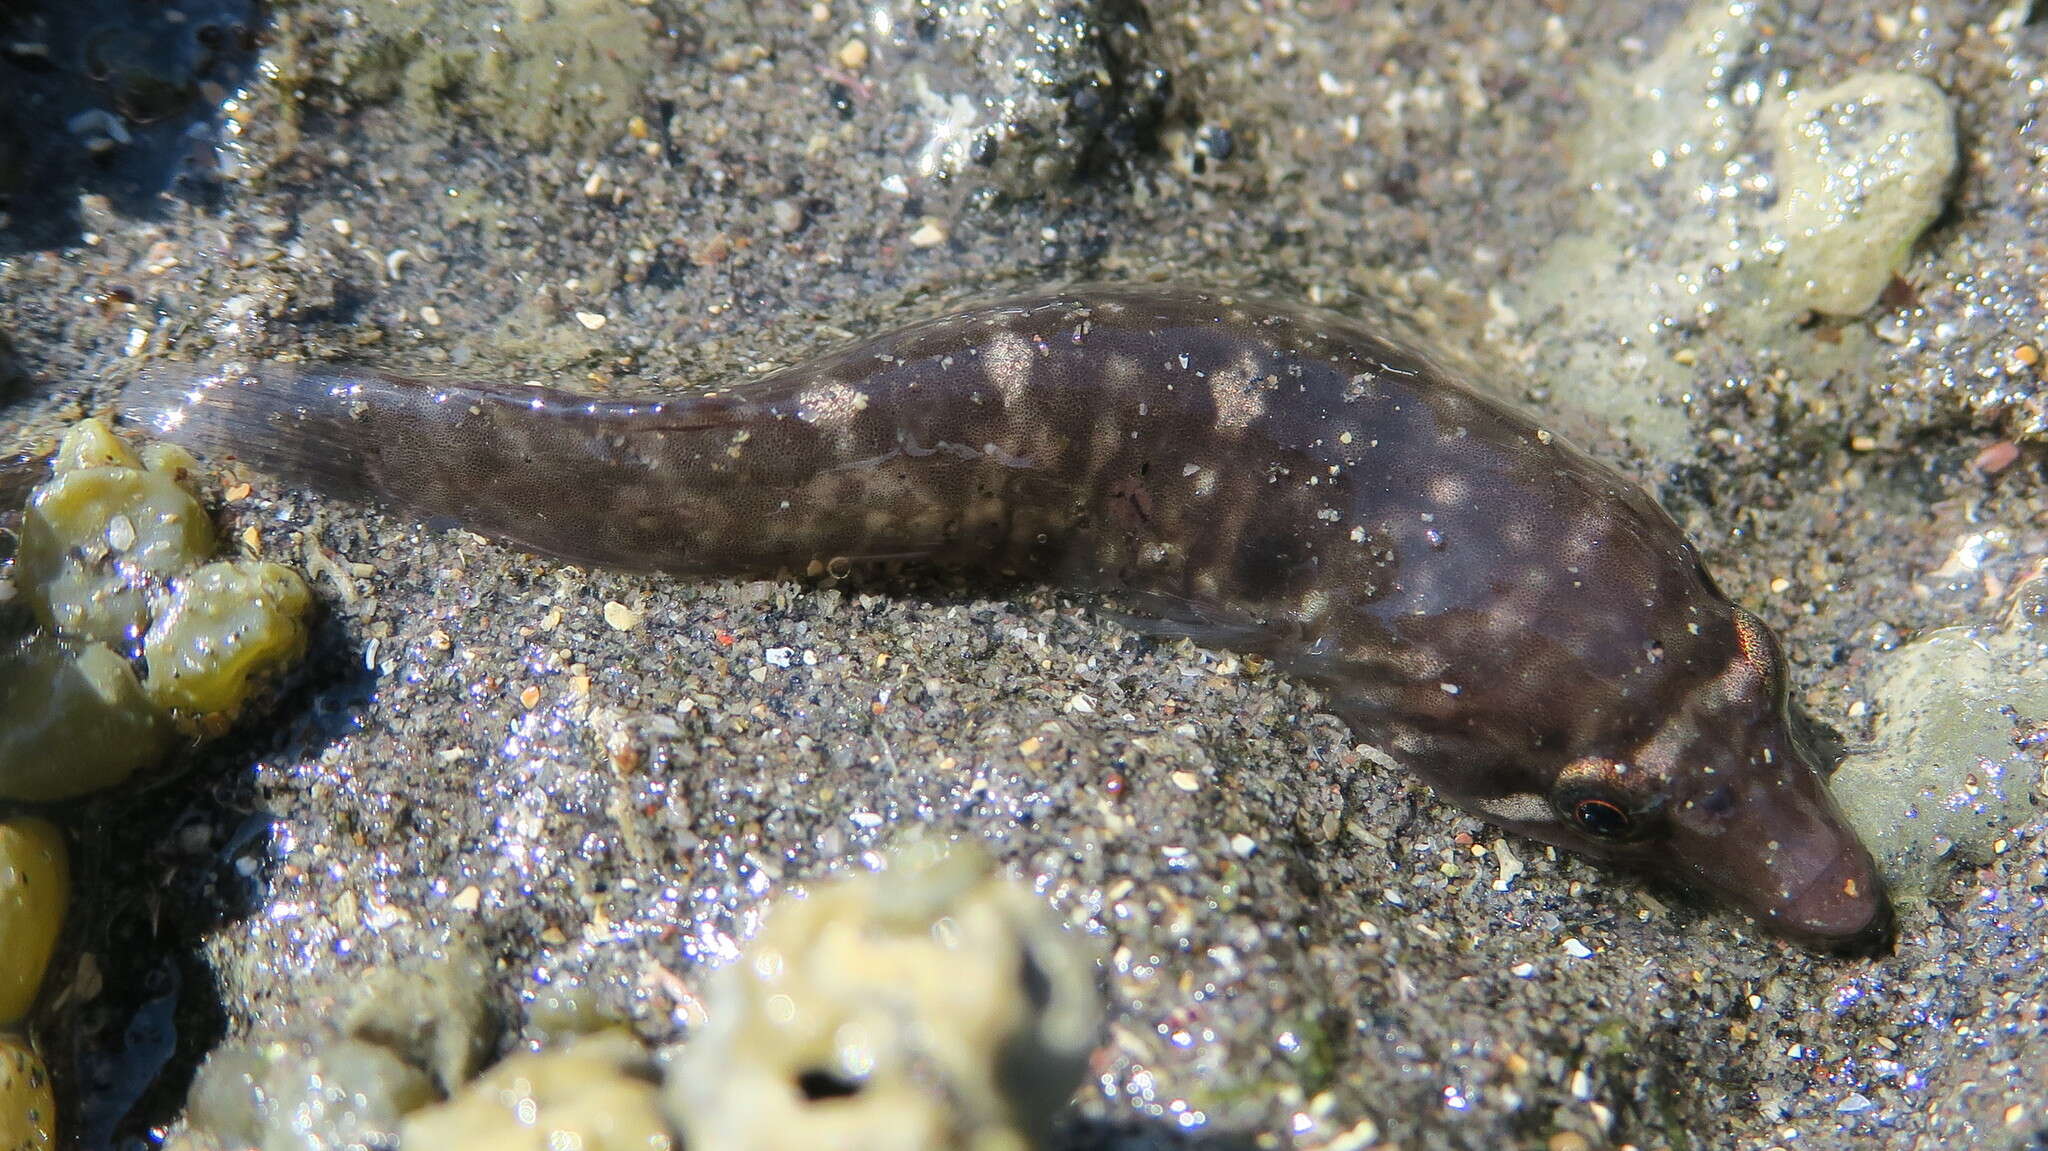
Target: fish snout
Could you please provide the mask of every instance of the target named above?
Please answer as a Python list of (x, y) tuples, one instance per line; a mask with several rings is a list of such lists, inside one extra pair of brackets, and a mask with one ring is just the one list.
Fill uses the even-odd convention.
[(1891, 900), (1868, 852), (1852, 835), (1842, 843), (1840, 852), (1813, 879), (1773, 911), (1772, 920), (1778, 931), (1814, 946), (1845, 955), (1869, 956), (1889, 951), (1894, 941), (1896, 922)]
[(1738, 906), (1775, 933), (1812, 948), (1843, 954), (1872, 955), (1888, 949), (1894, 938), (1895, 914), (1877, 863), (1835, 803), (1823, 778), (1799, 756), (1772, 756), (1780, 770), (1754, 773), (1736, 785), (1717, 789), (1713, 801), (1683, 804), (1674, 817), (1671, 862), (1686, 876)]

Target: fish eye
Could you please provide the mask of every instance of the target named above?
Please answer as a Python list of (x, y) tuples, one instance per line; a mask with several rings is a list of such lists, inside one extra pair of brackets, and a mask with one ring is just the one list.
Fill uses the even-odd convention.
[(1653, 831), (1664, 806), (1664, 796), (1645, 771), (1618, 760), (1596, 755), (1577, 759), (1563, 768), (1549, 798), (1558, 821), (1589, 839), (1618, 843), (1638, 840)]
[(1598, 797), (1582, 797), (1573, 802), (1570, 809), (1572, 821), (1578, 829), (1597, 838), (1608, 839), (1626, 838), (1634, 828), (1634, 820), (1626, 809), (1612, 800)]

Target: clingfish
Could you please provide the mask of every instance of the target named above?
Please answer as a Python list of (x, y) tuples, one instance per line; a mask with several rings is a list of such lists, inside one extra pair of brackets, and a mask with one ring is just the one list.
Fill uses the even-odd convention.
[(722, 390), (627, 400), (392, 375), (345, 365), (228, 364), (144, 373), (124, 398), (128, 415), (154, 434), (334, 495), (367, 499), (574, 562), (710, 577), (829, 571), (888, 560), (985, 571), (1110, 594), (1170, 633), (1261, 655), (1319, 687), (1354, 732), (1483, 820), (1589, 856), (1670, 874), (1736, 904), (1771, 930), (1812, 947), (1867, 954), (1889, 946), (1894, 918), (1881, 877), (1788, 724), (1784, 659), (1771, 629), (1723, 595), (1672, 518), (1622, 476), (1373, 326), (1283, 304), (1169, 287), (1089, 287), (989, 305), (922, 322)]

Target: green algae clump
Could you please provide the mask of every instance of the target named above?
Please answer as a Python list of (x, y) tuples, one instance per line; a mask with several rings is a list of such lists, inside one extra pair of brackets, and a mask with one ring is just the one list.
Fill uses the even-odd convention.
[(71, 798), (114, 785), (162, 756), (170, 732), (150, 705), (129, 661), (104, 644), (64, 641), (43, 632), (17, 638), (0, 656), (0, 798), (44, 802)]
[(181, 484), (175, 455), (156, 457), (168, 467), (150, 469), (100, 419), (87, 419), (67, 431), (54, 459), (52, 477), (33, 492), (24, 517), (14, 577), (40, 623), (65, 637), (104, 644), (130, 655), (149, 622), (148, 597), (171, 578), (203, 562), (216, 548), (211, 523), (195, 496)]
[(98, 418), (73, 425), (55, 451), (50, 477), (30, 494), (11, 575), (14, 589), (42, 630), (10, 636), (0, 648), (0, 799), (47, 801), (71, 798), (116, 784), (162, 757), (175, 730), (200, 737), (219, 733), (258, 687), (295, 662), (305, 651), (311, 596), (301, 576), (280, 565), (241, 560), (207, 564), (216, 544), (213, 526), (188, 484), (197, 464), (181, 447), (151, 444), (135, 452)]
[(10, 1151), (45, 1151), (56, 1144), (56, 1109), (51, 1081), (42, 1061), (22, 1038), (0, 1035), (0, 1147)]
[[(0, 821), (0, 1027), (11, 1025), (25, 1015), (35, 999), (62, 926), (69, 889), (68, 857), (62, 835), (56, 827), (38, 818), (26, 817)], [(0, 1149), (17, 1145), (0, 1138)]]
[(308, 587), (294, 571), (273, 563), (239, 560), (209, 564), (174, 580), (169, 591), (152, 602), (155, 618), (142, 642), (148, 672), (142, 688), (152, 703), (182, 722), (195, 725), (232, 720), (257, 683), (276, 670), (296, 662), (306, 649), (306, 617), (312, 603)]

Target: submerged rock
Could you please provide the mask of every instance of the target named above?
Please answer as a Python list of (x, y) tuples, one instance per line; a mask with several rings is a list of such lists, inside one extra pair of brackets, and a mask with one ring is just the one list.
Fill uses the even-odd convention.
[(2005, 618), (1989, 627), (1941, 627), (1894, 651), (1872, 685), (1872, 697), (1879, 714), (1873, 750), (1845, 761), (1831, 787), (1892, 882), (1907, 890), (1927, 891), (1944, 864), (1952, 860), (1980, 864), (1990, 859), (1999, 840), (2031, 817), (2048, 797), (2041, 757), (2027, 726), (2048, 719), (2048, 576), (2036, 576), (2015, 589)]
[[(1146, 59), (1148, 26), (1142, 8), (1125, 0), (982, 0), (945, 4), (927, 0), (893, 0), (873, 6), (864, 23), (879, 34), (873, 73), (887, 100), (914, 112), (921, 124), (908, 178), (959, 182), (965, 187), (1018, 197), (1043, 195), (1097, 162), (1134, 153), (1163, 114), (1171, 84), (1166, 70)], [(865, 40), (853, 39), (838, 53), (842, 64), (868, 61)]]
[(1782, 265), (1792, 299), (1822, 314), (1853, 315), (1871, 307), (1902, 265), (1911, 246), (1940, 213), (1958, 161), (1954, 116), (1944, 92), (1926, 78), (1901, 72), (1856, 75), (1832, 87), (1801, 94), (1780, 123), (1777, 156)]

